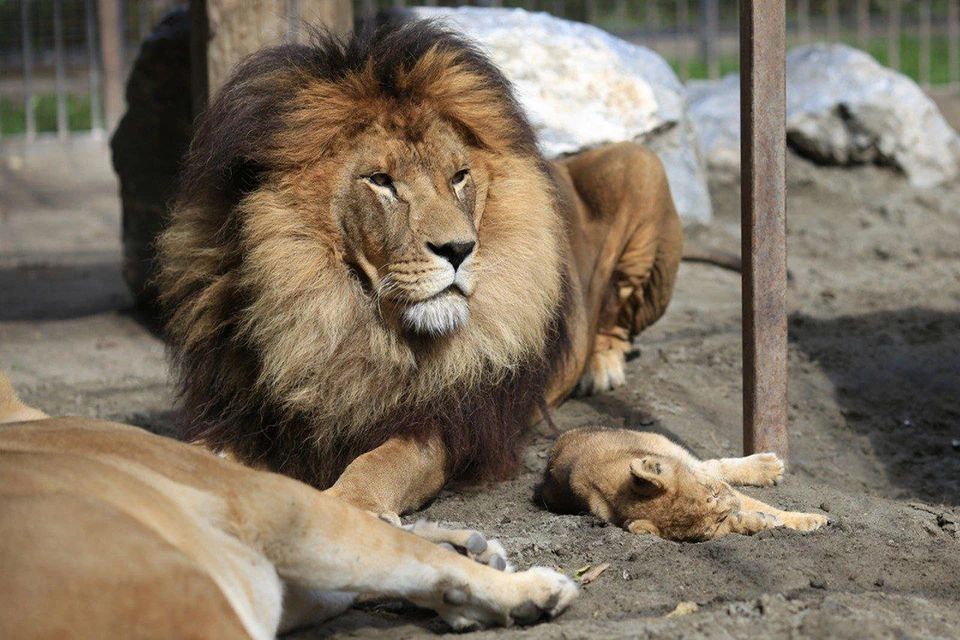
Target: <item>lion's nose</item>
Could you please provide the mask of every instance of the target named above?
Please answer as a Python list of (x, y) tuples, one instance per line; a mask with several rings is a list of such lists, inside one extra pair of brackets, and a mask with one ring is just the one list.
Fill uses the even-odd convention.
[(433, 253), (447, 260), (456, 269), (465, 261), (473, 251), (476, 243), (473, 241), (465, 242), (450, 242), (438, 245), (430, 242), (426, 243), (427, 248)]

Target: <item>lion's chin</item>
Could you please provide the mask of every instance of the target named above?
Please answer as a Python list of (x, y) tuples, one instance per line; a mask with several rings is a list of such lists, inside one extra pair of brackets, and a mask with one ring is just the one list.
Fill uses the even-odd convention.
[(412, 304), (404, 309), (402, 313), (402, 321), (405, 328), (415, 333), (422, 335), (440, 336), (452, 333), (464, 326), (469, 318), (469, 305), (467, 299), (458, 293), (450, 292), (445, 292), (427, 300)]

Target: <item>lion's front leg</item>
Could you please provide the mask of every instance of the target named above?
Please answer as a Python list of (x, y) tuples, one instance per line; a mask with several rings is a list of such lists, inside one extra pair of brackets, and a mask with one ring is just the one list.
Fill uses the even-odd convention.
[[(351, 462), (334, 485), (323, 493), (345, 501), (397, 526), (402, 526), (401, 515), (414, 511), (436, 495), (447, 482), (448, 470), (446, 450), (441, 440), (437, 437), (422, 439), (396, 437)], [(450, 548), (476, 561), (501, 570), (509, 569), (504, 549), (497, 540), (489, 540), (477, 531), (442, 528), (434, 524), (421, 521), (403, 528), (430, 541)]]
[(446, 449), (438, 436), (421, 439), (400, 436), (392, 438), (380, 446), (354, 459), (347, 467), (333, 486), (324, 493), (339, 498), (395, 524), (400, 524), (399, 516), (417, 509), (439, 492), (448, 480), (448, 466)]

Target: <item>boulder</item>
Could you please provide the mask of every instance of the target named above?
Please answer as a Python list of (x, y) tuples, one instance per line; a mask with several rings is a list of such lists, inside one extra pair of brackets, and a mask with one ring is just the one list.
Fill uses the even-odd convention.
[(454, 9), (421, 7), (400, 11), (400, 16), (436, 19), (478, 43), (511, 81), (537, 132), (543, 153), (548, 157), (563, 156), (611, 142), (635, 140), (650, 146), (663, 161), (677, 207), (684, 223), (710, 221), (711, 207), (697, 136), (691, 120), (684, 87), (666, 61), (650, 49), (625, 42), (596, 27), (523, 10), (467, 7)]
[[(793, 49), (787, 57), (787, 114), (786, 123), (788, 144), (795, 152), (820, 164), (841, 166), (868, 163), (893, 166), (902, 171), (912, 185), (920, 187), (935, 186), (960, 176), (960, 139), (943, 117), (933, 100), (909, 77), (882, 66), (866, 53), (842, 44), (817, 44)], [(739, 169), (739, 77), (734, 75), (717, 82), (694, 82), (688, 86), (692, 112), (708, 167), (722, 175), (735, 174)]]

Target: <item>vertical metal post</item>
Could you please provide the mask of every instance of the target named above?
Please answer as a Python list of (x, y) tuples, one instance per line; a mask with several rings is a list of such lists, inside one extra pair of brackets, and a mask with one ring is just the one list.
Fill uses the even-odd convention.
[(648, 36), (647, 46), (652, 50), (657, 51), (659, 46), (659, 36), (660, 26), (659, 9), (657, 0), (646, 0), (645, 9), (645, 26)]
[(720, 75), (720, 69), (718, 53), (720, 22), (719, 0), (701, 0), (701, 12), (702, 20), (701, 43), (702, 55), (705, 61), (709, 79), (717, 79)]
[(565, 18), (566, 8), (566, 4), (565, 0), (553, 0), (552, 7), (552, 13), (556, 16), (561, 18)]
[(929, 0), (921, 0), (919, 5), (920, 17), (920, 34), (919, 67), (918, 73), (919, 83), (923, 88), (929, 88), (931, 80), (931, 8)]
[(678, 30), (678, 54), (680, 77), (683, 82), (689, 79), (689, 53), (686, 49), (687, 39), (689, 35), (689, 0), (678, 0), (677, 14)]
[(840, 20), (838, 0), (827, 0), (828, 37), (829, 41), (835, 43), (840, 41)]
[(139, 37), (141, 42), (149, 36), (152, 24), (151, 7), (151, 0), (139, 0), (138, 5)]
[(25, 113), (26, 141), (33, 141), (36, 136), (36, 128), (35, 109), (33, 89), (33, 54), (32, 37), (29, 12), (30, 12), (30, 0), (21, 0), (21, 24), (23, 55), (23, 80), (25, 99)]
[(805, 45), (811, 43), (811, 13), (810, 0), (798, 0), (797, 13), (799, 37), (800, 43)]
[(900, 48), (901, 14), (901, 5), (900, 0), (890, 0), (888, 20), (888, 43), (887, 41), (888, 54), (887, 67), (900, 71)]
[(956, 91), (960, 91), (960, 1), (956, 0), (949, 0), (948, 5), (948, 26), (947, 45), (949, 50), (948, 57), (948, 63), (950, 83), (951, 87)]
[(97, 55), (98, 47), (96, 32), (96, 14), (94, 0), (85, 0), (86, 42), (89, 72), (89, 80), (88, 85), (91, 115), (91, 130), (96, 135), (102, 134), (104, 128), (102, 116), (102, 107), (100, 67), (99, 56)]
[(63, 31), (62, 0), (53, 0), (53, 16), (55, 59), (56, 124), (56, 132), (59, 139), (64, 140), (68, 137), (69, 129), (67, 108), (66, 79)]
[(743, 278), (743, 376), (744, 454), (772, 451), (787, 459), (787, 360), (785, 146), (785, 6), (782, 0), (743, 0), (740, 10), (742, 171), (742, 194), (741, 199)]
[(857, 30), (857, 38), (858, 46), (863, 50), (869, 52), (870, 44), (870, 19), (869, 0), (857, 0), (857, 22), (856, 26)]

